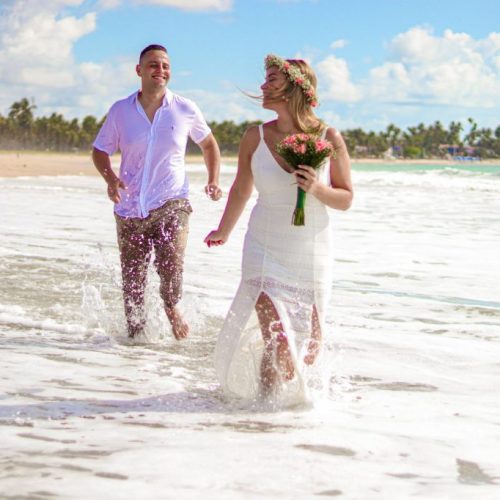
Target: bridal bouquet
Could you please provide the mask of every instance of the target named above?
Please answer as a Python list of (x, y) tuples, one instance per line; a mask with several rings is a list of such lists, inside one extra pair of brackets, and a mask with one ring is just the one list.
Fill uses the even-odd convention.
[[(295, 169), (300, 165), (305, 165), (310, 166), (315, 169), (319, 168), (325, 159), (333, 155), (335, 158), (335, 150), (330, 141), (319, 139), (312, 135), (304, 133), (288, 135), (276, 145), (276, 151), (289, 165)], [(304, 210), (305, 206), (306, 192), (299, 187), (297, 190), (297, 199), (295, 208), (292, 219), (292, 224), (298, 226), (303, 226), (305, 222)]]

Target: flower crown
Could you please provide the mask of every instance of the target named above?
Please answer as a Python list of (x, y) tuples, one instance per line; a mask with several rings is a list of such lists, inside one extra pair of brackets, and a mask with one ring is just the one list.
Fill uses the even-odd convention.
[(318, 102), (314, 88), (307, 76), (297, 67), (289, 62), (274, 54), (268, 54), (265, 59), (265, 68), (268, 69), (274, 66), (284, 73), (288, 79), (293, 84), (300, 87), (305, 96), (308, 103), (313, 107), (317, 106)]

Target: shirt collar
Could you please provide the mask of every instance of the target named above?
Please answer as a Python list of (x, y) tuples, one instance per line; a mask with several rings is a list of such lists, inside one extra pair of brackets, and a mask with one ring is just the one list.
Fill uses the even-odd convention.
[(163, 101), (163, 106), (170, 105), (172, 101), (173, 95), (171, 91), (167, 88), (166, 87), (166, 92)]
[[(166, 90), (162, 103), (162, 107), (168, 106), (172, 103), (173, 94), (167, 87)], [(134, 100), (138, 105), (138, 98), (140, 90), (139, 90), (132, 94), (133, 101)]]

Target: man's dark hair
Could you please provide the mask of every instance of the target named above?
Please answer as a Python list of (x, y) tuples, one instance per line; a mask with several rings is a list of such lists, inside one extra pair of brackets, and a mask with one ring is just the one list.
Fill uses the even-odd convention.
[(140, 54), (139, 61), (141, 61), (144, 55), (148, 52), (153, 50), (157, 50), (165, 52), (167, 54), (168, 54), (167, 50), (164, 46), (157, 44), (153, 44), (149, 45), (142, 50)]

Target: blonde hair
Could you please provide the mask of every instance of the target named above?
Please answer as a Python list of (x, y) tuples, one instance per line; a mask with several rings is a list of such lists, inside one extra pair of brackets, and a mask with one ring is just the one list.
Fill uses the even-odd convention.
[[(315, 114), (312, 107), (300, 86), (294, 85), (291, 81), (287, 79), (284, 88), (284, 95), (288, 103), (290, 113), (295, 124), (300, 131), (308, 133), (320, 134), (326, 125)], [(285, 59), (291, 65), (297, 67), (308, 79), (316, 94), (317, 82), (317, 78), (312, 68), (306, 61), (299, 59)]]

